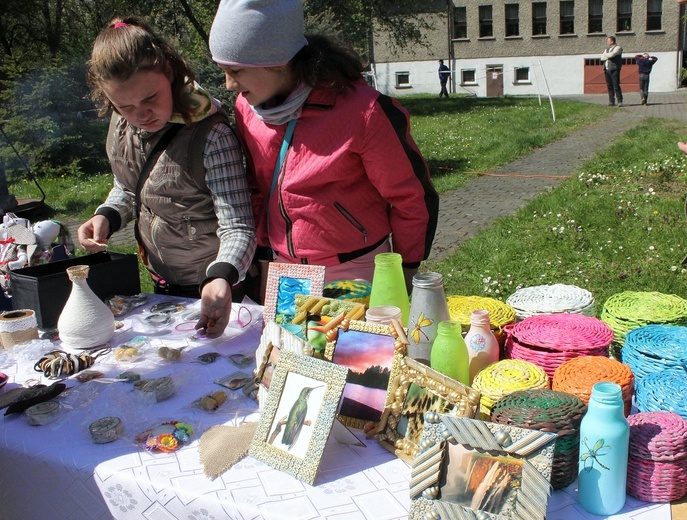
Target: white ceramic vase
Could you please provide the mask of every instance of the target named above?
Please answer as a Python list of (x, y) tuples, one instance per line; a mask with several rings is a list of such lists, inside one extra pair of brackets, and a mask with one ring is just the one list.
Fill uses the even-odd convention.
[(85, 265), (78, 265), (66, 269), (68, 276), (72, 283), (71, 293), (59, 317), (57, 326), (60, 339), (65, 345), (77, 348), (88, 348), (106, 344), (111, 338), (115, 329), (114, 315), (105, 303), (92, 291), (87, 282), (89, 266)]

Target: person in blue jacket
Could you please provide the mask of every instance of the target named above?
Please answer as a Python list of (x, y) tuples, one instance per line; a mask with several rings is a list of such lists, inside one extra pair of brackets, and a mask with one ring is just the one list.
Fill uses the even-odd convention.
[(636, 55), (635, 58), (638, 66), (641, 103), (643, 105), (648, 105), (649, 77), (653, 66), (658, 58), (654, 56), (649, 56), (649, 54), (645, 52), (645, 53)]
[(441, 88), (439, 96), (440, 100), (444, 94), (448, 99), (449, 95), (447, 89), (447, 83), (450, 76), (449, 67), (445, 65), (443, 59), (441, 59), (437, 62), (439, 62), (438, 75), (439, 75), (440, 83)]

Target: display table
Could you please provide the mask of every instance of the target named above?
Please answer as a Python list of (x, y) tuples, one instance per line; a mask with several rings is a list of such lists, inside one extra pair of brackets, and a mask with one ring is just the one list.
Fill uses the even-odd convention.
[[(140, 335), (148, 335), (152, 349), (134, 363), (116, 362), (112, 354), (99, 358), (93, 367), (112, 379), (125, 370), (136, 370), (145, 378), (171, 376), (177, 388), (173, 396), (156, 404), (138, 398), (130, 383), (92, 381), (81, 384), (72, 376), (66, 380), (68, 390), (56, 399), (62, 405), (59, 419), (45, 426), (29, 426), (22, 414), (0, 417), (0, 519), (34, 518), (97, 519), (103, 518), (280, 519), (405, 519), (410, 505), (408, 485), (411, 470), (404, 462), (356, 431), (367, 447), (342, 445), (330, 437), (313, 487), (248, 456), (213, 481), (205, 475), (198, 453), (199, 435), (212, 426), (258, 420), (257, 403), (240, 391), (225, 390), (230, 398), (216, 412), (206, 412), (190, 405), (198, 398), (222, 388), (212, 381), (237, 371), (252, 372), (253, 364), (239, 369), (227, 357), (238, 353), (252, 357), (261, 337), (262, 308), (251, 302), (233, 306), (232, 322), (223, 336), (215, 340), (191, 340), (180, 315), (199, 305), (197, 301), (173, 299), (188, 304), (187, 309), (163, 328), (152, 330), (144, 320), (150, 306), (161, 298), (152, 295), (150, 302), (120, 319), (125, 326), (117, 331), (112, 343), (116, 347)], [(150, 453), (134, 443), (134, 436), (148, 426), (169, 420), (183, 420), (195, 428), (192, 442), (173, 453)], [(52, 382), (33, 370), (36, 348), (46, 349), (45, 339), (0, 352), (0, 370), (11, 378), (1, 394), (33, 377), (46, 385)], [(558, 520), (599, 518), (584, 513), (575, 501), (575, 485), (554, 493), (549, 503), (549, 518)], [(108, 444), (94, 444), (87, 428), (92, 422), (108, 415), (122, 418), (124, 436)], [(644, 504), (628, 497), (624, 512), (611, 518), (670, 520), (669, 505)], [(157, 347), (164, 345), (175, 348), (184, 347), (180, 361), (167, 362), (156, 356)], [(210, 365), (197, 362), (198, 355), (215, 351), (223, 355)]]

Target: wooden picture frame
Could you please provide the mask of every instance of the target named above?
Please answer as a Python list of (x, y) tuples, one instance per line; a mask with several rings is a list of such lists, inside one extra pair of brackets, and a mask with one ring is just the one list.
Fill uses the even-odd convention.
[(296, 313), (295, 304), (295, 294), (304, 294), (322, 297), (323, 292), (325, 271), (325, 266), (271, 262), (269, 265), (263, 314), (263, 322), (276, 321), (281, 324), (291, 322)]
[(549, 496), (553, 490), (550, 483), (556, 434), (431, 412), (425, 415), (420, 453), (413, 462), (410, 485), (411, 505), (409, 519), (422, 520), (428, 518), (475, 518), (544, 520)]
[(410, 464), (418, 453), (424, 421), (424, 415), (428, 412), (445, 412), (457, 417), (475, 418), (479, 410), (480, 393), (473, 389), (407, 356), (402, 359), (400, 376), (395, 379), (389, 389), (392, 399), (383, 416), (376, 437), (381, 444)]
[(347, 368), (322, 360), (285, 351), (280, 354), (279, 362), (274, 372), (267, 400), (249, 450), (249, 454), (276, 469), (288, 473), (309, 484), (313, 484), (336, 415), (336, 411), (346, 382)]
[(312, 355), (312, 348), (304, 341), (283, 328), (275, 322), (271, 321), (266, 323), (261, 336), (260, 342), (255, 352), (255, 379), (258, 386), (258, 399), (259, 407), (262, 408), (265, 402), (269, 388), (271, 384), (271, 379), (282, 351), (288, 351), (307, 356)]
[(407, 350), (407, 344), (402, 326), (398, 321), (396, 325), (386, 325), (354, 320), (349, 322), (343, 321), (326, 345), (324, 357), (328, 360), (348, 368), (349, 373), (338, 416), (342, 423), (350, 427), (367, 430), (377, 425), (381, 420), (385, 410), (391, 403), (393, 396), (389, 391), (391, 383), (401, 375), (402, 362)]
[(323, 359), (327, 341), (327, 332), (337, 326), (343, 319), (354, 320), (362, 320), (365, 315), (365, 305), (361, 303), (318, 296), (301, 294), (296, 294), (295, 299), (296, 312), (291, 322), (280, 325), (313, 346), (313, 356)]

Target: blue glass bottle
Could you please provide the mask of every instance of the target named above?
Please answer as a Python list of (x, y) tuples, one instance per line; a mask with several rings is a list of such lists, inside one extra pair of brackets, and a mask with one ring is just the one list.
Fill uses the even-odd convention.
[(624, 413), (624, 407), (621, 388), (618, 384), (610, 382), (600, 382), (593, 386), (587, 412), (580, 425), (580, 453), (578, 473), (578, 501), (586, 511), (598, 515), (612, 515), (621, 510), (625, 504), (629, 440), (629, 425)]

